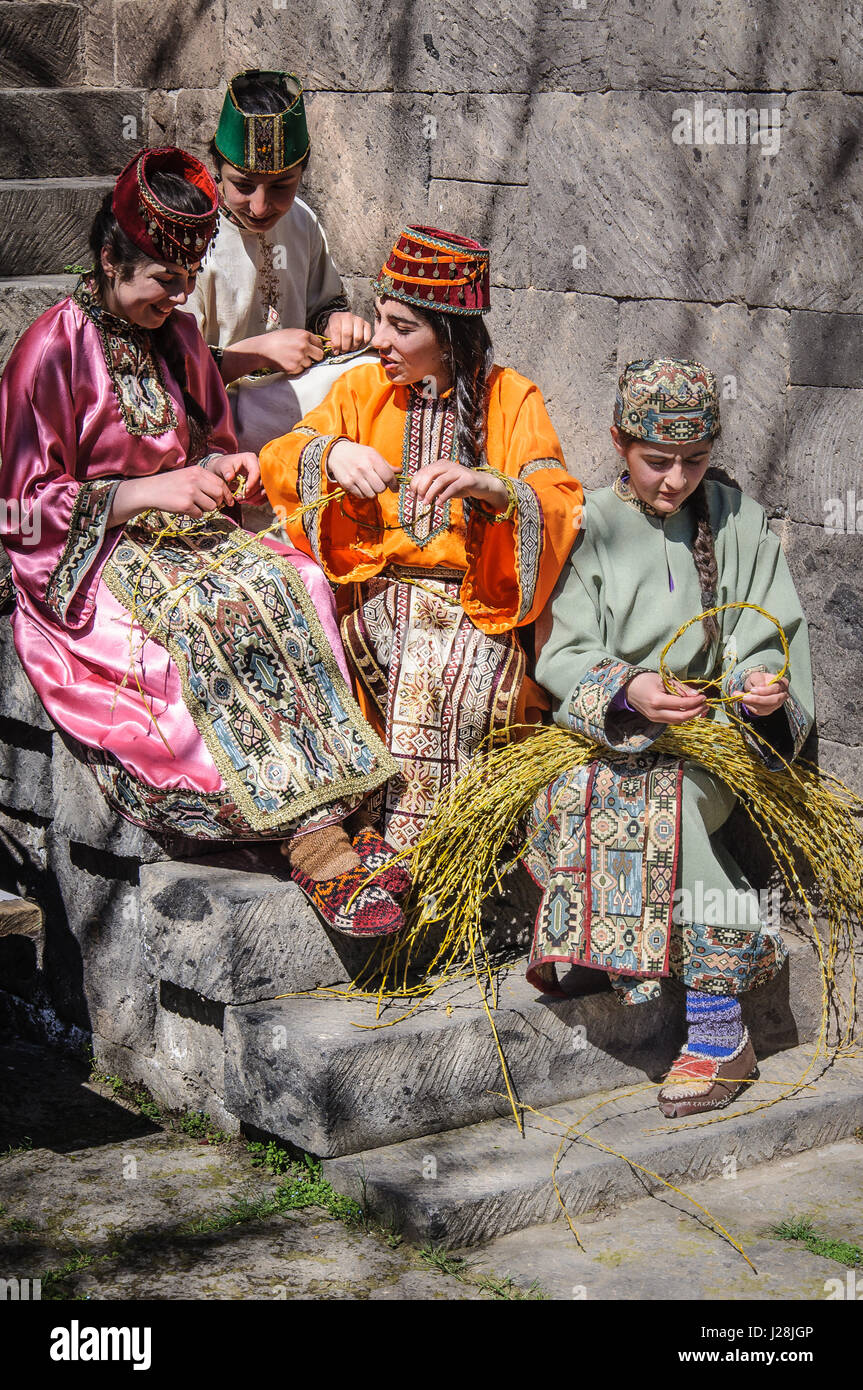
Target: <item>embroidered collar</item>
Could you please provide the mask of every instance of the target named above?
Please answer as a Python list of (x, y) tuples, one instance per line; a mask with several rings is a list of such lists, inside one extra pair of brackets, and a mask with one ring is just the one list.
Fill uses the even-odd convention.
[(149, 331), (106, 311), (97, 298), (94, 281), (85, 279), (75, 289), (72, 298), (95, 327), (99, 337), (103, 357), (124, 426), (130, 435), (138, 437), (157, 437), (177, 428), (177, 417)]
[(661, 521), (666, 521), (669, 517), (677, 515), (686, 504), (688, 498), (677, 508), (671, 512), (660, 512), (637, 496), (631, 485), (629, 474), (624, 470), (616, 478), (612, 489), (615, 495), (632, 507), (646, 515), (655, 517)]
[(150, 342), (148, 330), (108, 311), (104, 308), (96, 293), (94, 281), (90, 278), (82, 278), (74, 290), (72, 297), (84, 313), (102, 333), (125, 339), (139, 347), (149, 348)]

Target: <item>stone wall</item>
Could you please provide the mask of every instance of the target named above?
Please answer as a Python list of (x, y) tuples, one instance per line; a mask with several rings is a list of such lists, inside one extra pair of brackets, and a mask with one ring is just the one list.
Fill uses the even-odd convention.
[(92, 0), (81, 5), (0, 1), (0, 163), (0, 348), (5, 354), (27, 321), (67, 288), (63, 267), (86, 257), (86, 222), (106, 182), (141, 142), (176, 141), (204, 155), (227, 75), (247, 65), (292, 67), (306, 79), (313, 151), (304, 193), (321, 216), (358, 308), (369, 309), (368, 282), (402, 221), (426, 221), (489, 239), (495, 300), (491, 321), (499, 358), (535, 378), (544, 392), (573, 470), (592, 486), (609, 480), (615, 468), (607, 433), (617, 370), (629, 357), (663, 352), (703, 357), (724, 380), (724, 432), (717, 459), (768, 507), (782, 537), (813, 626), (822, 755), (860, 786), (861, 718), (856, 697), (863, 646), (863, 602), (857, 577), (863, 556), (863, 467), (858, 440), (863, 409), (863, 292), (859, 275), (863, 164), (863, 6), (850, 0), (802, 6), (789, 0), (708, 0), (694, 9), (671, 0), (527, 0), (386, 3), (382, 0)]

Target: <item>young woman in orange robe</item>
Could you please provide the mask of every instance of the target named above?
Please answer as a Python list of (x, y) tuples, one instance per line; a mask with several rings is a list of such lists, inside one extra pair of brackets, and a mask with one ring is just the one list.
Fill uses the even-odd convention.
[[(350, 370), (289, 434), (263, 447), (261, 473), (270, 501), (287, 526), (293, 544), (315, 558), (338, 589), (342, 637), (357, 678), (361, 704), (399, 763), (400, 772), (377, 797), (378, 826), (397, 849), (415, 844), (441, 790), (462, 770), (492, 729), (539, 717), (549, 702), (527, 673), (529, 645), (517, 635), (535, 621), (549, 598), (579, 529), (584, 493), (569, 473), (538, 387), (513, 370), (495, 365), (482, 315), (489, 309), (489, 253), (476, 242), (428, 228), (408, 227), (399, 238), (377, 282), (374, 341), (382, 360)], [(341, 490), (347, 494), (294, 518), (298, 508)]]

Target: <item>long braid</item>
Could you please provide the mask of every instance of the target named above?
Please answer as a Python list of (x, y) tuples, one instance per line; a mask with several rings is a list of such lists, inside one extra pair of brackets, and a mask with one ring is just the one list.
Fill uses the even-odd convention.
[(428, 316), (448, 362), (454, 383), (455, 431), (459, 462), (464, 466), (474, 469), (484, 465), (487, 433), (487, 400), (488, 380), (493, 364), (493, 353), (490, 337), (481, 319), (464, 319), (444, 313)]
[(163, 358), (171, 375), (180, 387), (186, 412), (189, 441), (187, 467), (201, 460), (209, 451), (210, 423), (203, 408), (189, 390), (185, 357), (173, 324), (174, 314), (171, 314), (164, 324), (150, 333), (153, 345)]
[[(703, 478), (692, 495), (692, 504), (696, 525), (693, 547), (693, 556), (700, 585), (702, 608), (707, 609), (714, 607), (717, 601), (718, 575), (713, 534), (710, 519), (707, 493)], [(702, 650), (707, 651), (714, 642), (718, 642), (720, 633), (716, 615), (702, 618), (703, 637)]]

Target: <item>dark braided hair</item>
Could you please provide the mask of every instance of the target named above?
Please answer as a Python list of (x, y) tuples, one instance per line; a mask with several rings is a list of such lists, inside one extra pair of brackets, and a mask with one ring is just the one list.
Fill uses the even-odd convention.
[[(121, 283), (131, 279), (137, 266), (151, 260), (150, 256), (133, 243), (120, 226), (112, 210), (112, 193), (108, 192), (103, 199), (90, 230), (89, 243), (93, 256), (93, 277), (98, 295), (103, 304), (109, 284), (101, 259), (102, 249), (107, 247)], [(186, 414), (189, 437), (189, 464), (203, 457), (209, 451), (210, 423), (203, 408), (189, 390), (185, 357), (174, 327), (172, 313), (158, 329), (148, 330), (153, 346), (163, 358), (170, 373), (181, 389)], [(158, 198), (168, 207), (184, 213), (204, 213), (210, 206), (206, 193), (179, 176), (165, 171), (157, 171), (150, 178), (151, 187)]]
[[(480, 315), (463, 316), (445, 312), (430, 312), (411, 304), (412, 311), (421, 319), (431, 325), (452, 379), (455, 410), (455, 435), (459, 462), (466, 467), (474, 469), (485, 465), (488, 381), (493, 365), (492, 341)], [(381, 295), (380, 299), (383, 303), (388, 296)]]
[[(700, 586), (702, 609), (707, 610), (717, 605), (718, 576), (713, 533), (710, 517), (708, 496), (705, 481), (709, 478), (740, 490), (740, 484), (723, 469), (710, 465), (690, 498), (695, 526), (693, 542), (693, 557)], [(721, 635), (717, 616), (702, 618), (703, 640), (701, 650), (707, 652), (712, 644), (719, 641)], [(643, 444), (643, 440), (620, 429), (620, 435), (625, 444)], [(712, 439), (718, 438), (718, 432)]]

